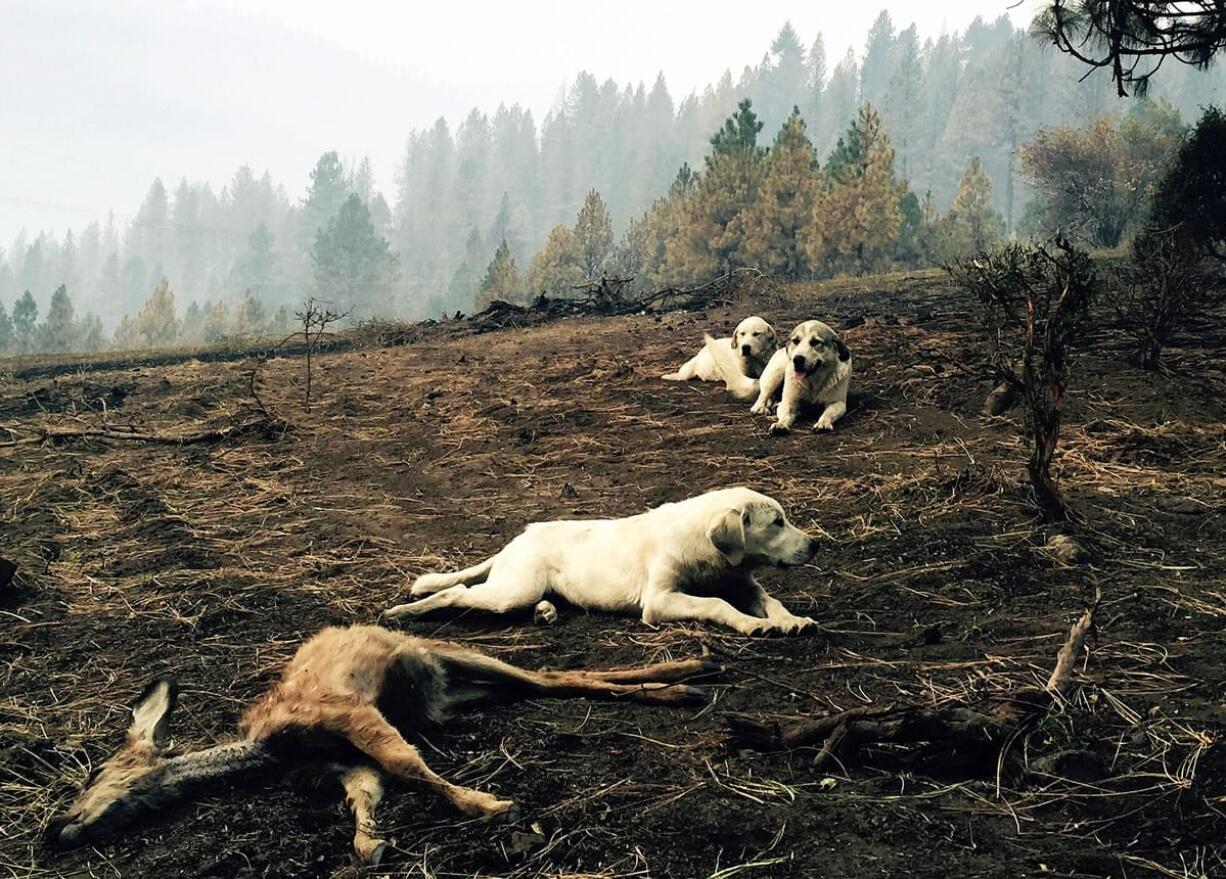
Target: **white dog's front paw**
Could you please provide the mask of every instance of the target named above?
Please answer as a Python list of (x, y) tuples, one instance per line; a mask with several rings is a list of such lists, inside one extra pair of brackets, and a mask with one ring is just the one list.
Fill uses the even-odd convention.
[(557, 621), (558, 617), (558, 613), (556, 607), (550, 602), (546, 600), (542, 600), (535, 606), (533, 619), (535, 624), (540, 625), (551, 625)]
[(827, 432), (835, 430), (833, 421), (825, 418), (821, 418), (814, 424), (813, 429), (816, 432)]
[(771, 621), (767, 619), (755, 619), (751, 621), (745, 621), (735, 627), (741, 634), (749, 636), (756, 636), (765, 635), (773, 629), (773, 625)]
[(674, 381), (681, 381), (682, 379), (679, 373), (673, 372), (675, 373), (667, 373), (661, 375), (661, 379), (665, 380)]
[(790, 434), (790, 426), (777, 421), (770, 425), (768, 432), (770, 436), (780, 436)]
[(393, 619), (404, 616), (415, 616), (418, 612), (414, 603), (400, 604), (384, 610), (382, 613), (383, 618), (388, 619)]
[(763, 402), (757, 402), (750, 408), (751, 414), (760, 415), (765, 415), (769, 413), (770, 409), (769, 403)]
[(792, 616), (786, 620), (782, 621), (779, 627), (782, 632), (790, 635), (810, 632), (816, 629), (818, 625), (816, 621), (809, 617), (798, 617)]

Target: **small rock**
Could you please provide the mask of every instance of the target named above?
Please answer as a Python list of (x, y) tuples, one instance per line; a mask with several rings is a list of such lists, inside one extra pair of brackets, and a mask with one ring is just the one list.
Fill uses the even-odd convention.
[(562, 498), (573, 499), (578, 497), (578, 493), (574, 486), (571, 483), (565, 482), (561, 490), (560, 495)]
[(1084, 549), (1073, 539), (1067, 535), (1061, 534), (1054, 534), (1042, 548), (1045, 553), (1059, 563), (1069, 565), (1084, 561), (1086, 557)]

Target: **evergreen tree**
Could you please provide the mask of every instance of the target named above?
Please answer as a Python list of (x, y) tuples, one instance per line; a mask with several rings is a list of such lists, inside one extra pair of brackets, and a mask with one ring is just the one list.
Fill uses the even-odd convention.
[(451, 280), (446, 301), (439, 301), (431, 313), (436, 313), (440, 310), (446, 313), (456, 309), (465, 310), (476, 300), (481, 280), (481, 264), (484, 253), (489, 253), (477, 228), (471, 228), (466, 241), (464, 258)]
[(250, 335), (262, 333), (265, 329), (266, 315), (263, 303), (258, 293), (249, 289), (245, 291), (236, 309), (234, 319), (235, 332), (240, 335)]
[(951, 211), (951, 223), (955, 239), (962, 244), (961, 251), (976, 253), (985, 252), (1002, 237), (1004, 230), (1003, 217), (992, 207), (992, 183), (977, 156), (972, 161), (962, 178)]
[(568, 226), (560, 224), (551, 229), (543, 247), (533, 258), (529, 271), (529, 283), (532, 294), (541, 293), (555, 298), (573, 295), (573, 286), (585, 281), (578, 244), (573, 230)]
[(901, 221), (900, 204), (903, 189), (893, 179), (894, 152), (888, 137), (882, 129), (879, 116), (871, 105), (865, 105), (845, 139), (847, 160), (834, 172), (828, 166), (825, 184), (818, 193), (806, 243), (806, 254), (815, 270), (829, 272), (848, 270), (863, 272), (882, 267), (896, 248)]
[(588, 194), (578, 215), (574, 229), (575, 245), (577, 249), (580, 269), (586, 281), (598, 278), (608, 258), (613, 242), (612, 224), (603, 200), (598, 192), (594, 188)]
[(708, 166), (722, 156), (731, 155), (750, 154), (755, 158), (760, 158), (763, 151), (756, 145), (757, 137), (763, 126), (752, 109), (752, 102), (748, 99), (744, 99), (737, 105), (737, 111), (725, 121), (724, 125), (710, 140), (712, 152), (707, 158)]
[(34, 350), (38, 308), (28, 288), (13, 306), (11, 321), (12, 320), (16, 352), (21, 353), (29, 353)]
[(75, 350), (78, 346), (77, 329), (74, 307), (65, 285), (61, 284), (53, 293), (46, 316), (39, 329), (42, 351), (61, 353)]
[(175, 298), (166, 279), (162, 279), (149, 299), (142, 308), (137, 318), (136, 329), (140, 344), (145, 347), (160, 348), (173, 345), (178, 337), (178, 325), (176, 315)]
[(817, 189), (817, 163), (812, 144), (807, 135), (805, 123), (798, 108), (794, 108), (792, 114), (779, 132), (767, 158), (765, 174), (756, 199), (747, 211), (744, 225), (745, 237), (741, 250), (745, 262), (769, 274), (791, 278), (801, 278), (809, 273), (802, 238), (810, 223)]
[(500, 244), (489, 266), (479, 288), (475, 309), (481, 310), (494, 300), (511, 301), (520, 289), (520, 280), (514, 259), (511, 255), (505, 239)]
[(14, 343), (14, 329), (13, 324), (4, 305), (0, 301), (0, 354), (5, 354), (12, 350)]
[(231, 326), (228, 306), (223, 300), (219, 300), (215, 303), (206, 303), (204, 311), (204, 318), (202, 335), (204, 343), (215, 343), (227, 337), (231, 332)]
[(314, 241), (320, 231), (326, 229), (337, 215), (350, 193), (347, 176), (336, 150), (322, 154), (310, 174), (310, 186), (302, 205), (303, 233), (307, 242)]
[(81, 349), (88, 353), (96, 353), (102, 351), (105, 345), (103, 324), (99, 316), (90, 312), (83, 320), (81, 330)]
[(136, 318), (130, 315), (125, 314), (117, 324), (114, 334), (114, 347), (119, 350), (131, 350), (141, 346), (142, 342)]
[(396, 275), (397, 261), (386, 240), (376, 234), (368, 209), (357, 195), (350, 195), (331, 222), (317, 234), (311, 254), (318, 298), (331, 302), (342, 311), (354, 310), (367, 315), (372, 314), (381, 300), (385, 302)]
[(276, 258), (274, 250), (274, 238), (267, 225), (261, 221), (248, 238), (246, 251), (237, 264), (236, 270), (238, 284), (244, 288), (258, 292), (267, 290), (273, 279), (276, 266)]

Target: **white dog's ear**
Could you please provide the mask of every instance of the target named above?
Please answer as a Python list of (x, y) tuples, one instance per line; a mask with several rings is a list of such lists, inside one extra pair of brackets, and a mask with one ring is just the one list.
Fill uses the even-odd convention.
[(730, 339), (730, 347), (735, 350), (737, 349), (737, 334), (735, 330)]
[(744, 560), (745, 542), (743, 511), (736, 509), (731, 509), (715, 518), (708, 527), (708, 536), (714, 546), (732, 567), (738, 565)]
[(836, 347), (838, 358), (841, 362), (847, 362), (850, 358), (850, 352), (848, 348), (838, 336), (834, 336), (834, 343)]

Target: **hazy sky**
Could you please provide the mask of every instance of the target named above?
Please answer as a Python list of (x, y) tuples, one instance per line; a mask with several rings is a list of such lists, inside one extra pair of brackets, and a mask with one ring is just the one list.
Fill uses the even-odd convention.
[(296, 198), (305, 190), (308, 171), (320, 153), (334, 147), (346, 158), (370, 154), (381, 186), (391, 198), (395, 164), (409, 131), (445, 115), (454, 126), (473, 105), (492, 112), (500, 102), (524, 104), (540, 120), (578, 70), (620, 82), (650, 82), (662, 70), (675, 99), (762, 58), (783, 21), (790, 20), (806, 45), (823, 32), (831, 68), (850, 44), (861, 53), (866, 32), (881, 8), (889, 9), (897, 28), (916, 22), (922, 38), (963, 28), (978, 15), (990, 20), (1007, 11), (1020, 25), (1032, 16), (1036, 0), (961, 0), (859, 3), (767, 0), (726, 5), (708, 0), (629, 0), (601, 4), (562, 0), (387, 2), (371, 0), (161, 0), (0, 0), (0, 246), (6, 246), (20, 228), (78, 229), (112, 209), (125, 225), (155, 175), (172, 188), (180, 177), (209, 180), (218, 191), (241, 163), (270, 172)]

